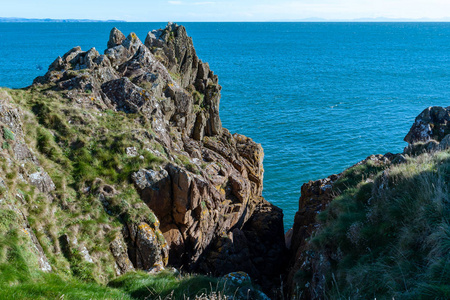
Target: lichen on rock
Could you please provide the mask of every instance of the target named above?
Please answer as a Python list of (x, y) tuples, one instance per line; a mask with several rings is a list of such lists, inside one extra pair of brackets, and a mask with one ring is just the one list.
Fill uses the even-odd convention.
[[(49, 219), (35, 225), (40, 233), (39, 238), (49, 245), (47, 252), (64, 266), (69, 265), (75, 275), (91, 280), (101, 280), (137, 269), (155, 272), (171, 265), (184, 270), (222, 275), (226, 271), (248, 271), (253, 280), (269, 289), (277, 283), (269, 283), (269, 277), (278, 279), (282, 270), (284, 246), (282, 212), (262, 198), (263, 182), (263, 148), (250, 138), (230, 132), (222, 127), (219, 112), (221, 86), (209, 65), (198, 58), (192, 41), (183, 26), (169, 23), (165, 28), (150, 32), (143, 44), (134, 32), (125, 37), (117, 28), (112, 28), (104, 55), (93, 48), (87, 51), (74, 47), (51, 64), (46, 74), (35, 79), (33, 85), (26, 90), (13, 92), (16, 102), (30, 110), (26, 119), (26, 133), (21, 130), (23, 119), (9, 112), (0, 115), (3, 140), (17, 155), (15, 159), (33, 162), (33, 167), (21, 177), (39, 192), (41, 208), (32, 203), (37, 196), (30, 196), (31, 202), (22, 206)], [(237, 242), (241, 236), (246, 255), (236, 253), (224, 267), (225, 253), (216, 257), (216, 247), (229, 234)], [(26, 134), (33, 137), (31, 143), (22, 139)], [(34, 151), (43, 163), (41, 167), (34, 155)]]

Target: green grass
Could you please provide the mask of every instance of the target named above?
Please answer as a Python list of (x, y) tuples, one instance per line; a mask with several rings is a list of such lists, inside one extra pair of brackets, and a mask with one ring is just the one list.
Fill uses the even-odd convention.
[(0, 298), (5, 299), (125, 299), (137, 299), (120, 290), (113, 289), (93, 283), (85, 283), (72, 278), (70, 279), (65, 279), (53, 274), (45, 274), (41, 273), (38, 279), (24, 282), (17, 285), (7, 286), (0, 285), (2, 288), (0, 291)]
[(342, 175), (333, 185), (333, 191), (339, 194), (348, 189), (355, 188), (359, 183), (375, 176), (380, 172), (386, 168), (386, 166), (377, 164), (370, 160), (366, 162), (352, 167), (344, 171)]
[(15, 140), (15, 136), (14, 134), (9, 128), (5, 127), (3, 129), (3, 136), (5, 140)]
[(176, 161), (179, 165), (183, 165), (187, 168), (186, 169), (194, 173), (199, 174), (200, 172), (200, 171), (196, 165), (189, 160), (189, 158), (184, 155), (180, 154), (180, 156), (179, 154)]
[[(21, 189), (26, 203), (17, 205), (29, 212), (28, 220), (33, 228), (38, 228), (36, 234), (51, 264), (55, 269), (80, 281), (105, 283), (115, 277), (114, 260), (109, 249), (109, 237), (120, 231), (125, 222), (133, 223), (142, 221), (157, 225), (156, 218), (148, 207), (141, 200), (131, 182), (131, 174), (141, 168), (154, 168), (165, 161), (144, 149), (147, 148), (159, 148), (165, 153), (162, 147), (145, 133), (151, 129), (149, 121), (140, 114), (127, 114), (110, 110), (100, 112), (95, 108), (84, 108), (75, 106), (71, 100), (64, 97), (63, 93), (56, 93), (47, 87), (36, 88), (6, 91), (14, 98), (10, 105), (20, 107), (24, 116), (22, 120), (25, 140), (28, 146), (33, 149), (40, 163), (40, 167), (28, 162), (22, 166), (2, 164), (0, 170), (8, 187), (8, 194), (13, 195), (18, 194)], [(29, 185), (20, 186), (16, 179), (19, 169), (23, 169), (29, 174), (44, 170), (48, 172), (57, 187), (52, 193), (53, 200), (35, 190)], [(58, 249), (58, 238), (66, 233), (78, 239), (96, 259), (94, 264), (85, 263), (77, 253), (77, 248), (71, 249), (73, 255), (64, 257)], [(97, 190), (94, 184), (99, 178), (103, 184), (112, 185), (117, 192), (107, 200), (110, 202), (109, 215), (98, 198)], [(10, 148), (9, 142), (13, 139), (10, 130), (3, 126), (4, 148)], [(139, 156), (129, 158), (126, 154), (126, 147), (136, 147)], [(82, 191), (89, 187), (89, 192)], [(2, 188), (2, 195), (7, 192)], [(101, 228), (107, 228), (104, 232)]]
[(142, 299), (146, 297), (153, 299), (163, 298), (170, 295), (175, 299), (184, 299), (184, 297), (194, 297), (203, 293), (207, 294), (220, 288), (224, 289), (224, 286), (219, 284), (219, 280), (211, 277), (196, 275), (178, 276), (171, 272), (167, 271), (151, 276), (143, 272), (130, 273), (123, 276), (110, 282), (108, 286), (122, 289), (134, 298), (137, 299)]
[[(442, 152), (433, 155), (427, 154), (408, 159), (408, 163), (392, 166), (383, 173), (379, 173), (371, 180), (366, 180), (369, 176), (368, 172), (374, 174), (377, 170), (361, 166), (345, 173), (351, 178), (342, 178), (339, 186), (341, 194), (333, 200), (328, 208), (317, 217), (323, 228), (310, 240), (316, 253), (339, 253), (340, 259), (331, 259), (331, 268), (327, 275), (327, 297), (334, 299), (393, 299), (439, 299), (450, 298), (450, 210), (450, 152)], [(311, 274), (297, 273), (297, 283), (302, 286), (311, 279)], [(344, 182), (347, 188), (341, 189)]]
[[(35, 164), (30, 160), (22, 165), (13, 160), (7, 164), (5, 157), (0, 157), (0, 172), (8, 187), (1, 187), (0, 194), (5, 197), (5, 202), (23, 210), (52, 267), (52, 273), (39, 272), (36, 255), (29, 238), (23, 230), (23, 221), (17, 213), (0, 206), (0, 299), (156, 299), (170, 295), (174, 300), (214, 292), (226, 292), (232, 295), (236, 293), (237, 287), (206, 276), (187, 275), (183, 276), (168, 272), (153, 276), (140, 272), (132, 273), (116, 278), (114, 267), (114, 259), (108, 245), (116, 235), (121, 233), (124, 226), (131, 223), (146, 222), (155, 229), (159, 243), (165, 243), (164, 237), (158, 229), (159, 222), (154, 214), (140, 198), (131, 181), (131, 174), (141, 168), (155, 169), (166, 162), (168, 155), (167, 150), (156, 141), (149, 120), (139, 114), (127, 114), (110, 110), (102, 111), (75, 103), (61, 92), (56, 92), (49, 86), (18, 90), (6, 90), (13, 98), (11, 105), (21, 108), (23, 115), (23, 136), (27, 145), (32, 149), (39, 162)], [(32, 185), (21, 183), (17, 178), (20, 173), (30, 174), (46, 170), (56, 185), (56, 190), (45, 195)], [(61, 241), (62, 235), (66, 235), (72, 240), (76, 237), (80, 246), (86, 246), (95, 263), (85, 262), (77, 247), (70, 246), (65, 249)], [(103, 185), (111, 185), (116, 192), (106, 198), (107, 205), (99, 200), (98, 189)], [(3, 126), (3, 148), (11, 148), (9, 141), (19, 138)], [(192, 172), (199, 173), (200, 169), (181, 154), (178, 162)], [(126, 147), (135, 147), (139, 154), (135, 157), (126, 156)], [(146, 148), (158, 150), (164, 158), (151, 154)], [(76, 76), (76, 73), (67, 72), (67, 77)], [(202, 103), (202, 95), (198, 95), (197, 102)], [(8, 195), (20, 195), (15, 198)], [(12, 156), (11, 150), (6, 154)]]
[[(204, 276), (197, 276), (191, 275), (181, 276), (171, 272), (165, 271), (157, 275), (150, 275), (143, 272), (132, 272), (115, 279), (107, 285), (98, 284), (92, 275), (92, 266), (86, 266), (87, 262), (82, 262), (79, 253), (71, 253), (72, 260), (77, 260), (77, 270), (73, 271), (74, 275), (64, 274), (54, 269), (52, 273), (46, 273), (38, 270), (37, 263), (29, 240), (21, 227), (20, 217), (12, 210), (0, 210), (0, 299), (156, 299), (170, 295), (175, 299), (182, 299), (186, 296), (191, 297), (202, 293), (207, 294), (213, 291), (217, 291), (220, 285), (218, 279)], [(221, 290), (225, 290), (224, 283)]]
[(204, 104), (204, 99), (205, 95), (204, 94), (199, 92), (195, 90), (192, 93), (192, 95), (194, 99), (194, 105), (198, 105), (199, 107), (203, 108)]
[(178, 72), (173, 72), (169, 71), (169, 73), (173, 80), (178, 82), (181, 78), (181, 74), (177, 73)]

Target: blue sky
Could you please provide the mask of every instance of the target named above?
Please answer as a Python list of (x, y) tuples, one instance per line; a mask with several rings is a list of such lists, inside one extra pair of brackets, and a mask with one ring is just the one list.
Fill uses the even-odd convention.
[(84, 0), (71, 1), (63, 0), (48, 0), (44, 1), (34, 0), (0, 0), (0, 17), (49, 18), (61, 19), (72, 18), (83, 18), (104, 20), (111, 19), (146, 22), (187, 21), (253, 21), (294, 20), (307, 18), (342, 19), (371, 18), (383, 17), (390, 18), (408, 18), (417, 19), (422, 18), (441, 19), (450, 16), (450, 0), (290, 0), (239, 0), (128, 0), (110, 0), (106, 1)]

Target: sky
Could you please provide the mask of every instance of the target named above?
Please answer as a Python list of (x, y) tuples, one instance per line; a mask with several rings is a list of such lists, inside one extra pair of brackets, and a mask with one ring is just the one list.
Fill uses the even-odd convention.
[(450, 0), (292, 0), (186, 0), (110, 0), (106, 1), (84, 0), (71, 1), (67, 0), (0, 0), (0, 17), (44, 18), (63, 19), (85, 19), (106, 20), (110, 19), (141, 22), (164, 22), (171, 21), (175, 22), (228, 21), (269, 21), (298, 20), (312, 18), (320, 18), (330, 20), (344, 20), (364, 18), (393, 18), (420, 19), (425, 18), (438, 20), (450, 17)]

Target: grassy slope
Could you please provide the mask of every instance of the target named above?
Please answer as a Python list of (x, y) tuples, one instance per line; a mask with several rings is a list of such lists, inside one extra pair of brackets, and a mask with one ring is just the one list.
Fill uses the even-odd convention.
[(211, 277), (195, 275), (182, 275), (168, 271), (162, 272), (156, 275), (150, 275), (141, 271), (128, 273), (111, 281), (106, 286), (91, 280), (83, 279), (76, 275), (66, 274), (60, 270), (55, 270), (51, 273), (46, 273), (38, 270), (36, 259), (31, 250), (31, 243), (25, 238), (20, 225), (20, 217), (12, 211), (0, 210), (0, 299), (190, 299), (204, 295), (213, 295), (214, 299), (226, 299), (224, 295), (236, 295), (237, 290), (254, 289), (251, 284), (243, 285), (237, 285)]
[[(120, 281), (125, 288), (121, 290), (103, 285), (115, 277), (113, 258), (109, 250), (109, 242), (121, 229), (124, 222), (155, 221), (153, 214), (140, 199), (130, 182), (131, 173), (141, 167), (154, 168), (164, 162), (164, 149), (151, 138), (143, 138), (144, 134), (151, 131), (150, 125), (142, 116), (110, 111), (101, 113), (92, 107), (81, 108), (66, 98), (50, 91), (33, 89), (29, 90), (6, 90), (13, 98), (15, 103), (24, 113), (23, 125), (27, 144), (34, 149), (43, 168), (50, 174), (58, 189), (52, 193), (53, 201), (40, 193), (32, 186), (17, 180), (20, 168), (25, 168), (29, 174), (38, 171), (32, 163), (21, 166), (14, 162), (10, 165), (4, 157), (0, 157), (0, 168), (8, 188), (0, 190), (1, 195), (7, 204), (12, 204), (28, 212), (28, 221), (39, 240), (53, 268), (52, 275), (38, 271), (36, 258), (31, 250), (31, 245), (24, 235), (18, 214), (11, 210), (0, 210), (0, 298), (31, 299), (59, 299), (63, 294), (65, 299), (140, 299), (151, 294), (149, 288), (156, 295), (166, 295), (168, 286), (184, 293), (186, 288), (181, 283), (189, 280), (202, 283), (197, 285), (207, 288), (218, 280), (204, 277), (178, 278), (172, 274), (159, 275), (158, 279), (140, 273), (128, 275)], [(54, 243), (63, 234), (72, 234), (85, 244), (91, 255), (97, 258), (95, 264), (84, 262), (75, 252), (68, 258), (64, 257)], [(80, 192), (88, 186), (95, 190), (93, 183), (96, 178), (101, 178), (104, 183), (113, 185), (118, 194), (110, 201), (110, 212), (106, 212), (103, 206), (93, 194)], [(125, 148), (135, 146), (142, 157), (126, 157)], [(13, 139), (9, 131), (2, 133), (6, 142)], [(155, 149), (162, 154), (158, 157), (143, 148)], [(135, 277), (140, 279), (130, 290), (128, 282), (135, 281)], [(22, 194), (24, 201), (18, 202), (16, 194)], [(12, 158), (12, 150), (4, 144), (6, 150)], [(133, 291), (143, 289), (138, 295)]]
[[(129, 116), (123, 113), (109, 111), (102, 113), (91, 107), (81, 108), (60, 95), (34, 90), (8, 90), (17, 105), (24, 113), (24, 133), (27, 144), (34, 149), (42, 166), (50, 175), (56, 186), (52, 200), (37, 192), (35, 188), (16, 179), (21, 166), (15, 164), (11, 167), (4, 162), (2, 168), (6, 174), (9, 190), (8, 201), (15, 202), (14, 195), (18, 192), (23, 194), (26, 202), (24, 208), (29, 214), (28, 220), (49, 259), (52, 266), (58, 270), (70, 270), (81, 278), (104, 283), (114, 277), (113, 258), (109, 250), (109, 243), (122, 228), (123, 222), (154, 221), (154, 215), (140, 199), (130, 181), (130, 175), (140, 167), (153, 168), (162, 163), (164, 159), (144, 150), (144, 147), (157, 148), (156, 144), (149, 141), (144, 145), (137, 135), (146, 130), (147, 123), (139, 121), (140, 116)], [(58, 253), (54, 246), (56, 240), (65, 233), (83, 242), (92, 255), (98, 257), (95, 264), (88, 264), (80, 268), (80, 260), (75, 256), (68, 260)], [(106, 211), (94, 192), (96, 178), (100, 178), (103, 183), (113, 186), (117, 192), (110, 202), (109, 212)], [(126, 157), (125, 148), (135, 146), (142, 157)], [(27, 170), (29, 174), (35, 171), (32, 165)], [(89, 186), (91, 192), (82, 192)]]
[[(64, 96), (64, 92), (56, 93), (45, 87), (24, 90), (4, 90), (14, 99), (11, 105), (19, 107), (24, 114), (22, 122), (26, 143), (36, 154), (41, 165), (50, 175), (56, 186), (51, 200), (32, 186), (17, 179), (21, 167), (29, 174), (39, 171), (34, 164), (28, 163), (22, 166), (13, 161), (11, 165), (0, 155), (0, 169), (8, 189), (0, 189), (0, 197), (5, 199), (5, 204), (11, 204), (27, 212), (29, 222), (54, 270), (49, 274), (40, 271), (30, 242), (24, 234), (20, 217), (12, 210), (0, 210), (0, 299), (156, 299), (167, 297), (171, 299), (183, 299), (201, 294), (214, 294), (218, 300), (224, 292), (233, 295), (239, 287), (215, 278), (187, 274), (183, 276), (168, 272), (152, 276), (142, 272), (132, 272), (116, 279), (114, 268), (114, 260), (109, 249), (110, 242), (121, 230), (125, 223), (145, 221), (158, 227), (154, 214), (140, 199), (131, 182), (130, 175), (140, 168), (157, 169), (168, 160), (164, 148), (154, 140), (150, 122), (142, 115), (96, 109), (96, 103), (76, 104)], [(63, 233), (76, 238), (86, 246), (92, 257), (96, 258), (94, 264), (83, 261), (77, 252), (65, 257), (55, 242)], [(97, 178), (104, 184), (113, 186), (117, 194), (110, 201), (107, 211), (94, 193), (99, 184)], [(127, 157), (126, 147), (136, 147), (139, 155), (135, 157)], [(6, 143), (11, 136), (10, 132), (2, 132)], [(10, 157), (14, 156), (10, 147), (4, 149)], [(21, 194), (24, 200), (19, 202), (15, 194)], [(245, 288), (254, 289), (251, 284)]]
[[(450, 299), (450, 209), (450, 151), (431, 154), (425, 154), (408, 159), (407, 163), (392, 166), (383, 172), (368, 165), (355, 167), (345, 172), (343, 177), (334, 185), (343, 191), (318, 218), (322, 224), (322, 229), (311, 241), (314, 249), (319, 252), (335, 253), (340, 258), (332, 261), (332, 269), (327, 275), (328, 289), (327, 296), (332, 299), (393, 299)], [(371, 180), (368, 173), (377, 174)]]

